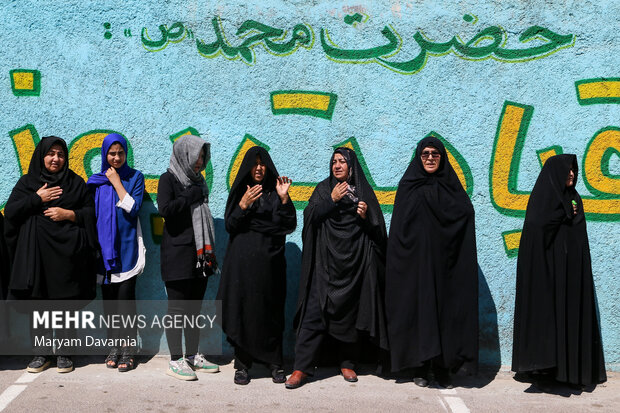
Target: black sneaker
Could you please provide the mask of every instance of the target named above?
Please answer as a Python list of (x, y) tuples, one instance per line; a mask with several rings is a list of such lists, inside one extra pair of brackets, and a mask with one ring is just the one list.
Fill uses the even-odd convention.
[(67, 373), (73, 371), (74, 368), (73, 363), (70, 357), (66, 356), (59, 355), (58, 357), (57, 355), (57, 371), (60, 373)]
[(279, 384), (287, 382), (286, 381), (286, 377), (282, 368), (275, 368), (271, 370), (272, 381), (275, 383)]
[(441, 368), (443, 369), (438, 369), (435, 374), (435, 378), (439, 386), (440, 386), (446, 389), (450, 389), (454, 388), (451, 378), (450, 373), (448, 369), (445, 369)]
[(235, 371), (234, 379), (234, 383), (240, 385), (245, 385), (249, 384), (250, 380), (250, 377), (247, 369), (239, 369)]
[(46, 356), (35, 356), (28, 365), (26, 370), (31, 373), (39, 373), (43, 371), (49, 367), (51, 363), (51, 358)]
[(427, 379), (423, 377), (415, 377), (414, 376), (413, 381), (417, 386), (422, 387), (427, 387), (429, 383)]

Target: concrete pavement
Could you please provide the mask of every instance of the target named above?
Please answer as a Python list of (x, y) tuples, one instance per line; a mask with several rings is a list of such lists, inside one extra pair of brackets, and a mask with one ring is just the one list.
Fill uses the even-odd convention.
[(76, 371), (61, 375), (53, 367), (39, 374), (26, 373), (24, 369), (28, 359), (23, 357), (5, 357), (0, 362), (0, 412), (20, 412), (42, 409), (47, 412), (66, 411), (95, 412), (153, 412), (192, 411), (229, 412), (252, 411), (288, 412), (309, 411), (401, 412), (406, 411), (461, 413), (472, 412), (620, 412), (620, 373), (608, 372), (608, 382), (588, 391), (580, 392), (562, 387), (552, 388), (550, 393), (543, 393), (529, 384), (515, 381), (509, 372), (482, 373), (476, 378), (459, 377), (455, 379), (456, 389), (448, 390), (436, 387), (420, 388), (411, 382), (399, 383), (362, 372), (357, 383), (347, 383), (336, 373), (336, 369), (322, 368), (318, 370), (315, 379), (297, 390), (288, 390), (281, 384), (272, 383), (268, 370), (259, 365), (251, 370), (252, 380), (246, 387), (233, 384), (234, 369), (231, 363), (221, 366), (221, 372), (216, 374), (199, 374), (197, 382), (183, 382), (165, 375), (169, 358), (158, 356), (138, 365), (136, 369), (125, 374), (105, 367), (101, 358), (75, 357)]

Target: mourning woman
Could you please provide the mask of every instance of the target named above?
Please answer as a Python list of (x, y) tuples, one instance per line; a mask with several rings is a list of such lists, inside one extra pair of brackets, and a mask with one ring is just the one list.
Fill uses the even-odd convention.
[(271, 371), (273, 383), (284, 383), (286, 379), (282, 366), (282, 335), (284, 327), (284, 309), (286, 294), (285, 236), (296, 228), (296, 212), (288, 193), (291, 182), (287, 176), (280, 177), (268, 153), (264, 148), (256, 146), (247, 151), (230, 191), (225, 211), (225, 226), (230, 235), (217, 298), (222, 301), (223, 329), (235, 352), (235, 384), (246, 385), (251, 380), (248, 371), (254, 361), (266, 364)]
[[(11, 275), (9, 285), (9, 298), (32, 300), (66, 300), (89, 299), (94, 298), (95, 274), (94, 252), (96, 248), (96, 237), (94, 203), (83, 179), (69, 169), (67, 145), (59, 137), (44, 137), (35, 148), (27, 174), (21, 177), (15, 186), (5, 206), (5, 217), (7, 244), (12, 260)], [(29, 364), (27, 370), (34, 373), (41, 372), (50, 365), (53, 348), (47, 345), (35, 345), (35, 335), (50, 340), (55, 336), (52, 329), (39, 328), (31, 331), (35, 356)], [(64, 347), (56, 351), (58, 372), (69, 372), (73, 370), (73, 363), (68, 353), (63, 352)], [(76, 336), (76, 329), (56, 329), (55, 339), (70, 339)]]
[[(200, 312), (202, 301), (206, 290), (208, 277), (216, 270), (214, 223), (208, 204), (208, 189), (204, 178), (201, 173), (210, 159), (209, 144), (197, 136), (185, 135), (175, 141), (168, 169), (160, 178), (157, 197), (159, 214), (165, 219), (161, 248), (161, 275), (164, 282), (168, 299), (168, 314), (171, 318), (196, 319)], [(197, 380), (195, 371), (214, 372), (219, 371), (219, 367), (208, 362), (199, 351), (199, 341), (200, 331), (196, 323), (184, 323), (178, 328), (174, 327), (166, 328), (166, 336), (171, 356), (167, 374), (181, 380)], [(185, 339), (185, 354), (182, 347), (183, 335)]]
[(473, 206), (449, 161), (443, 142), (434, 137), (426, 137), (419, 142), (413, 159), (399, 183), (396, 195), (388, 243), (386, 270), (386, 311), (390, 346), (392, 371), (410, 376), (419, 387), (428, 386), (431, 371), (440, 386), (452, 388), (451, 373), (462, 367), (473, 373), (477, 370), (478, 352), (478, 274)]
[(358, 380), (354, 370), (360, 354), (360, 341), (367, 338), (383, 349), (387, 349), (387, 341), (383, 303), (383, 285), (386, 232), (383, 215), (375, 194), (368, 182), (354, 152), (347, 148), (342, 147), (335, 150), (330, 160), (330, 176), (317, 185), (304, 212), (302, 267), (298, 304), (294, 324), (297, 329), (296, 353), (293, 373), (286, 383), (287, 388), (297, 388), (304, 383), (308, 375), (312, 375), (322, 343), (327, 336), (335, 339), (336, 347), (328, 350), (339, 358), (341, 373), (345, 381), (354, 382)]
[[(119, 315), (135, 317), (136, 313), (135, 295), (136, 283), (136, 276), (143, 272), (145, 264), (145, 250), (142, 238), (142, 233), (138, 215), (142, 202), (144, 190), (144, 177), (141, 172), (129, 167), (127, 160), (128, 147), (125, 138), (118, 134), (109, 134), (103, 140), (101, 148), (101, 172), (91, 176), (86, 184), (94, 195), (98, 237), (101, 254), (98, 267), (98, 282), (101, 286), (102, 295), (106, 316)], [(135, 366), (131, 343), (136, 340), (136, 327), (125, 327), (109, 328), (107, 337), (120, 345), (112, 347), (105, 361), (108, 368), (117, 368), (121, 372), (129, 371)]]
[(512, 370), (537, 382), (560, 382), (579, 387), (606, 382), (606, 375), (597, 312), (589, 246), (582, 200), (575, 188), (578, 174), (577, 156), (570, 154), (552, 156), (546, 161), (529, 198), (519, 249), (516, 286)]

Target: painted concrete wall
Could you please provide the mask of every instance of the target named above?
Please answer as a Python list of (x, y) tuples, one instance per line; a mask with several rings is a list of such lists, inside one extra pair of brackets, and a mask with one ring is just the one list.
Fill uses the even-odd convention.
[[(614, 1), (323, 1), (231, 0), (224, 2), (200, 1), (21, 1), (0, 3), (0, 132), (1, 164), (0, 203), (5, 203), (13, 185), (26, 169), (37, 137), (55, 134), (70, 142), (70, 167), (85, 177), (97, 169), (101, 137), (112, 130), (123, 134), (131, 141), (133, 165), (147, 175), (147, 189), (154, 202), (158, 176), (166, 170), (173, 140), (185, 132), (199, 133), (212, 144), (212, 162), (207, 171), (217, 229), (217, 252), (222, 262), (227, 239), (222, 220), (228, 188), (245, 150), (252, 144), (267, 145), (278, 169), (295, 180), (291, 193), (300, 214), (314, 184), (327, 176), (331, 147), (344, 143), (354, 147), (375, 187), (389, 225), (395, 188), (410, 159), (417, 141), (430, 133), (443, 138), (476, 209), (480, 277), (481, 359), (489, 365), (510, 365), (516, 254), (528, 194), (546, 157), (559, 152), (578, 154), (581, 175), (577, 186), (586, 209), (606, 360), (610, 369), (620, 369), (619, 280), (620, 160), (620, 59), (619, 4)], [(140, 213), (148, 250), (146, 271), (138, 281), (138, 298), (155, 300), (166, 296), (160, 279), (158, 238), (162, 228), (153, 203), (147, 202)], [(290, 328), (297, 292), (301, 250), (301, 225), (288, 239), (287, 354), (291, 354), (294, 337)], [(207, 298), (214, 298), (219, 277), (210, 280)]]

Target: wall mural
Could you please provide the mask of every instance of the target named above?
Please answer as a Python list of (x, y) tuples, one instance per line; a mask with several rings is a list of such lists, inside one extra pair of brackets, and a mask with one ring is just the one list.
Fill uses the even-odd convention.
[[(146, 191), (141, 220), (147, 246), (147, 266), (137, 291), (140, 299), (163, 298), (163, 289), (159, 275), (159, 245), (164, 224), (156, 209), (159, 174), (167, 168), (172, 142), (186, 134), (199, 135), (212, 143), (212, 157), (205, 172), (216, 223), (217, 255), (223, 261), (227, 237), (222, 220), (226, 197), (247, 150), (256, 144), (269, 150), (279, 170), (294, 178), (289, 193), (298, 212), (298, 229), (287, 238), (287, 325), (284, 353), (291, 354), (294, 340), (290, 317), (294, 311), (301, 252), (302, 212), (314, 188), (326, 175), (330, 149), (343, 145), (355, 151), (389, 224), (397, 187), (419, 140), (432, 134), (445, 144), (449, 159), (475, 208), (480, 281), (480, 352), (483, 364), (510, 365), (515, 268), (523, 220), (530, 192), (542, 165), (551, 155), (576, 152), (580, 167), (578, 185), (587, 217), (606, 359), (609, 369), (620, 370), (620, 322), (616, 309), (620, 296), (618, 229), (620, 218), (620, 35), (610, 2), (579, 2), (571, 5), (541, 0), (512, 3), (477, 1), (415, 2), (404, 0), (381, 0), (357, 2), (254, 0), (221, 2), (170, 0), (147, 5), (137, 0), (113, 0), (104, 6), (93, 3), (69, 6), (63, 2), (27, 0), (0, 4), (0, 13), (15, 24), (0, 27), (4, 47), (0, 52), (0, 131), (5, 157), (0, 165), (0, 208), (5, 204), (16, 180), (28, 170), (30, 157), (41, 136), (56, 134), (68, 141), (70, 167), (85, 179), (97, 171), (101, 140), (108, 133), (121, 133), (129, 142), (128, 163), (144, 172)], [(219, 278), (209, 282), (207, 298), (214, 298)]]

